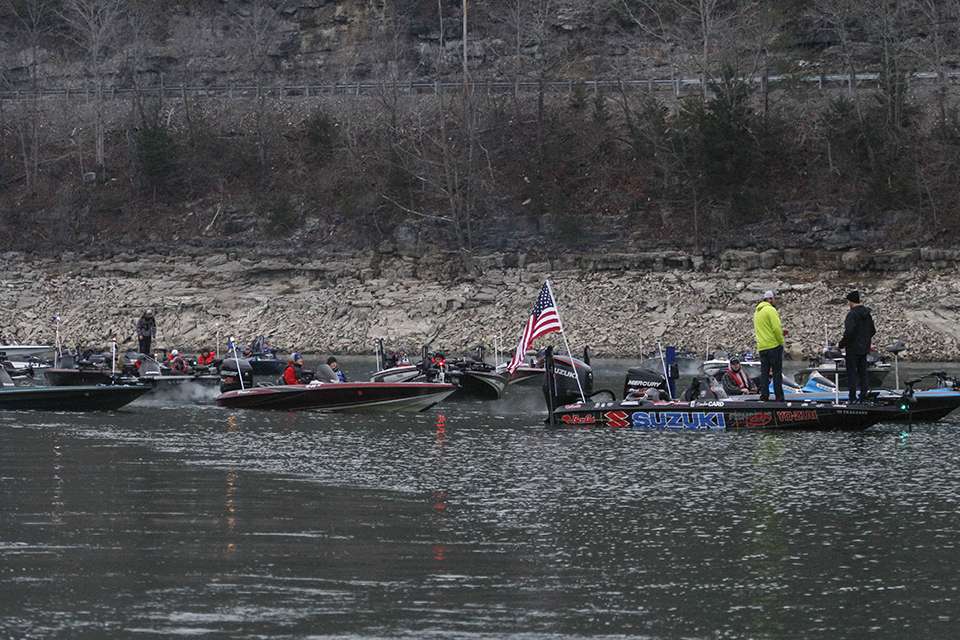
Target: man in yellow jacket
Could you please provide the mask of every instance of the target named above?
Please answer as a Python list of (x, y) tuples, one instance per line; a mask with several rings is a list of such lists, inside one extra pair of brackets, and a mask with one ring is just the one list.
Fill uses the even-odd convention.
[(769, 290), (764, 293), (762, 301), (757, 305), (754, 316), (754, 324), (757, 349), (759, 353), (761, 366), (761, 373), (759, 383), (760, 400), (765, 401), (769, 399), (769, 377), (772, 373), (775, 400), (784, 402), (784, 394), (782, 380), (782, 367), (785, 341), (779, 314), (776, 308), (776, 296), (774, 291)]

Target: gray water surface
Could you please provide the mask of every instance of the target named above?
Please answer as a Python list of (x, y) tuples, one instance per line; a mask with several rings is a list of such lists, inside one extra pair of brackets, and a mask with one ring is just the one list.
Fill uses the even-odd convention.
[(955, 638), (960, 632), (960, 424), (919, 425), (906, 437), (896, 425), (881, 425), (861, 434), (688, 434), (543, 429), (536, 394), (509, 402), (448, 404), (428, 413), (404, 417), (227, 411), (216, 407), (150, 400), (109, 415), (0, 413), (0, 637), (434, 637), (862, 638)]

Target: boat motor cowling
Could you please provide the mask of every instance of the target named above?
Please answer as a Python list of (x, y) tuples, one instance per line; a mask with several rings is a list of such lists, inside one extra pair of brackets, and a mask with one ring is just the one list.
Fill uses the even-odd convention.
[[(584, 396), (589, 397), (593, 392), (593, 377), (592, 368), (581, 360), (564, 356), (554, 356), (554, 373), (556, 401), (558, 405), (570, 404), (581, 401), (581, 386)], [(544, 393), (547, 393), (546, 383), (544, 385)], [(577, 381), (579, 377), (579, 386)]]
[(648, 389), (655, 389), (660, 391), (663, 397), (668, 397), (669, 392), (666, 380), (662, 374), (645, 368), (629, 368), (625, 377), (623, 397), (634, 396), (643, 396)]

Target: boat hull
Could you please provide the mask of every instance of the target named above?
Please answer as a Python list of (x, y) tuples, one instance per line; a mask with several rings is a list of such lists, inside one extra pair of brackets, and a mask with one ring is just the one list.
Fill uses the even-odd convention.
[(6, 355), (7, 359), (14, 360), (28, 359), (32, 356), (41, 356), (53, 352), (55, 347), (43, 345), (0, 345), (0, 352)]
[(46, 382), (49, 386), (80, 386), (103, 385), (112, 384), (113, 375), (108, 371), (96, 369), (73, 369), (49, 368), (42, 371)]
[(590, 427), (606, 427), (653, 431), (721, 431), (744, 430), (750, 431), (769, 430), (792, 431), (862, 431), (882, 421), (888, 421), (900, 412), (898, 407), (854, 404), (827, 405), (814, 402), (773, 402), (717, 400), (719, 401), (650, 403), (628, 401), (607, 403), (569, 405), (556, 409), (555, 414), (557, 426)]
[(500, 400), (507, 385), (507, 375), (490, 371), (479, 371), (467, 370), (462, 372), (459, 379), (459, 388), (454, 395), (455, 398), (487, 400)]
[[(900, 422), (935, 422), (941, 420), (954, 411), (960, 408), (960, 391), (944, 388), (919, 391), (915, 392), (913, 401), (907, 405), (908, 408), (893, 415), (889, 420)], [(825, 403), (832, 403), (835, 399), (835, 395), (830, 392), (806, 392), (799, 394), (786, 394), (786, 400), (796, 402), (811, 401)], [(873, 403), (890, 406), (900, 407), (903, 402), (903, 397), (901, 393), (889, 391), (876, 391), (871, 393), (870, 399)], [(841, 400), (847, 399), (847, 391), (841, 391), (839, 395)]]
[(520, 385), (523, 386), (539, 386), (543, 384), (545, 371), (543, 367), (519, 366), (506, 382), (510, 386)]
[(456, 389), (455, 385), (435, 383), (377, 383), (359, 382), (310, 385), (273, 386), (226, 392), (216, 399), (217, 404), (229, 408), (275, 410), (355, 411), (423, 411), (433, 406), (452, 394)]
[(0, 410), (30, 410), (79, 412), (116, 410), (132, 402), (149, 391), (149, 387), (134, 385), (114, 385), (108, 386), (27, 387), (0, 389)]

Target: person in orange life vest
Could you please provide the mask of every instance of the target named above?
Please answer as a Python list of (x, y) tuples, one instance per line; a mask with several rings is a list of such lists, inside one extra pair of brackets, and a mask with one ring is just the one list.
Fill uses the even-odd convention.
[(304, 362), (300, 353), (294, 352), (290, 357), (282, 378), (284, 384), (290, 385), (303, 384), (302, 379), (302, 369)]
[(204, 348), (196, 358), (197, 365), (203, 367), (207, 367), (213, 364), (214, 360), (214, 353), (208, 348)]
[(742, 366), (738, 358), (734, 357), (730, 359), (729, 366), (722, 377), (721, 382), (724, 390), (728, 396), (751, 394), (757, 392), (756, 386)]

